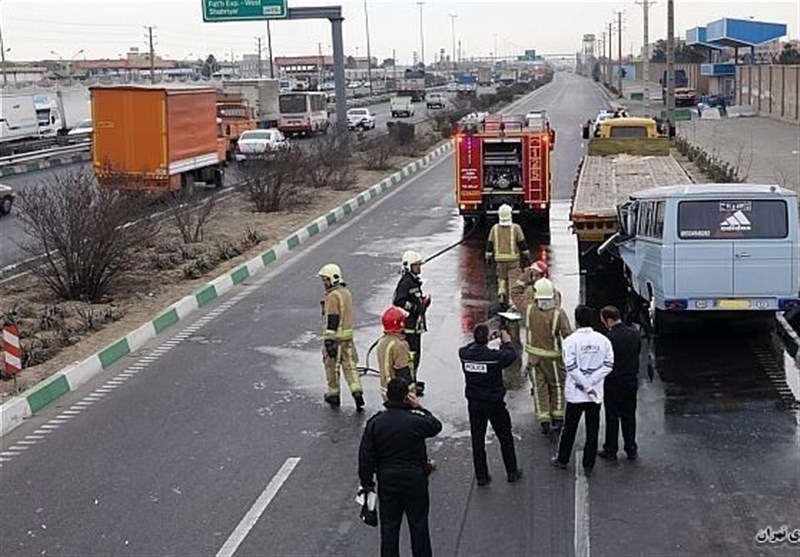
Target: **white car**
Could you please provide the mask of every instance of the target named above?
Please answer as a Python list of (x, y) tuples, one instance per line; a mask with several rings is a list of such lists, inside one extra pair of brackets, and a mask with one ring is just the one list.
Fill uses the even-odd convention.
[(454, 82), (451, 82), (447, 84), (446, 90), (449, 92), (457, 92), (458, 90), (458, 83)]
[(362, 130), (374, 129), (376, 125), (376, 115), (367, 108), (352, 108), (347, 111), (347, 124), (349, 130), (364, 129)]
[(93, 125), (91, 119), (85, 119), (71, 129), (67, 134), (69, 138), (77, 140), (90, 140), (93, 130)]
[(6, 185), (0, 184), (0, 215), (10, 213), (14, 202), (15, 195), (11, 187)]
[(239, 138), (237, 144), (235, 157), (237, 161), (242, 161), (250, 159), (266, 159), (272, 157), (277, 152), (289, 148), (289, 143), (281, 131), (274, 129), (258, 129), (244, 131)]

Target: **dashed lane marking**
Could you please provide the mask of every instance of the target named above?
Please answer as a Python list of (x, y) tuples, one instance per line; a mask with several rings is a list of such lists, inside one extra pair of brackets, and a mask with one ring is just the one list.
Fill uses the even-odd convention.
[(590, 557), (590, 524), (589, 491), (588, 482), (586, 476), (579, 471), (580, 469), (579, 465), (582, 461), (583, 451), (577, 451), (575, 457), (575, 503), (574, 526), (574, 548), (576, 557)]

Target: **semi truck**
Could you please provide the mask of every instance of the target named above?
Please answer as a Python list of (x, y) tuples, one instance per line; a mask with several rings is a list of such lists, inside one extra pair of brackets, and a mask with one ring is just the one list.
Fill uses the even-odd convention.
[(458, 76), (457, 79), (457, 94), (461, 97), (466, 97), (475, 96), (477, 93), (477, 81), (476, 76), (466, 73)]
[(492, 86), (492, 68), (484, 67), (480, 67), (478, 71), (477, 81), (479, 86)]
[(239, 137), (246, 131), (257, 128), (257, 121), (254, 115), (254, 111), (247, 100), (240, 93), (218, 93), (216, 109), (220, 127), (221, 134), (227, 141), (226, 160), (233, 161)]
[(37, 91), (33, 97), (40, 129), (40, 136), (45, 137), (58, 137), (61, 143), (66, 143), (68, 132), (73, 128), (91, 117), (91, 102), (89, 89), (83, 86), (63, 87), (50, 91)]
[(410, 96), (413, 102), (420, 102), (425, 100), (426, 94), (426, 78), (424, 70), (414, 69), (405, 69), (403, 79), (397, 83), (397, 94), (400, 96)]
[(456, 125), (454, 137), (455, 167), (455, 197), (459, 212), (467, 223), (494, 220), (501, 205), (509, 204), (520, 220), (529, 220), (543, 224), (543, 228), (549, 228), (549, 212), (551, 200), (551, 153), (555, 145), (555, 132), (547, 122), (543, 128), (531, 128), (525, 115), (506, 115), (494, 114), (481, 117), (467, 117)]
[[(693, 106), (697, 104), (697, 94), (695, 89), (689, 87), (688, 77), (685, 70), (681, 69), (674, 70), (675, 82), (675, 107), (682, 107)], [(665, 107), (667, 103), (667, 77), (669, 73), (665, 70), (660, 81), (662, 88), (662, 99)]]
[(36, 139), (40, 137), (39, 125), (35, 106), (32, 95), (26, 94), (3, 93), (0, 97), (0, 156), (9, 155), (17, 151), (25, 140)]
[(222, 84), (223, 92), (227, 94), (240, 94), (254, 110), (257, 123), (259, 128), (276, 128), (280, 119), (279, 96), (282, 90), (282, 81), (275, 79), (257, 79), (224, 80)]
[(691, 183), (691, 178), (670, 154), (669, 139), (660, 135), (655, 121), (647, 118), (613, 118), (601, 122), (598, 137), (591, 138), (592, 132), (588, 123), (583, 129), (583, 138), (588, 141), (587, 152), (580, 164), (574, 186), (570, 216), (578, 244), (581, 295), (584, 303), (597, 308), (613, 303), (622, 308), (627, 296), (622, 263), (619, 259), (601, 255), (597, 250), (619, 230), (618, 207), (635, 192), (655, 187)]
[(175, 88), (144, 86), (97, 86), (90, 88), (94, 126), (94, 139), (92, 147), (92, 158), (94, 171), (101, 188), (156, 192), (191, 191), (197, 181), (222, 186), (227, 140), (220, 132), (217, 116), (217, 91), (213, 88)]

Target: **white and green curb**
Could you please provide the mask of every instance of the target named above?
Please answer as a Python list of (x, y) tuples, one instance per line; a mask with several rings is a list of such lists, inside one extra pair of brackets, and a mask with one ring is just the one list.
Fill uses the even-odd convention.
[(0, 406), (0, 436), (5, 435), (20, 425), (24, 420), (89, 380), (143, 346), (152, 339), (218, 298), (263, 269), (270, 266), (335, 224), (342, 221), (410, 176), (420, 171), (451, 150), (452, 146), (450, 142), (439, 146), (422, 158), (407, 165), (402, 169), (360, 193), (345, 203), (297, 230), (269, 249), (232, 270), (210, 281), (191, 294), (174, 303), (156, 317), (93, 355), (56, 373)]
[(51, 158), (0, 167), (0, 177), (16, 175), (39, 171), (54, 167), (90, 161), (92, 157), (90, 150), (85, 152), (68, 155), (55, 156)]

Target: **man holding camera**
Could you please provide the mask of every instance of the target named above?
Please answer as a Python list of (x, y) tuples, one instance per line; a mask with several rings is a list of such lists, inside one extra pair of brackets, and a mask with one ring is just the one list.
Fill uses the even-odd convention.
[(441, 422), (428, 411), (421, 406), (414, 391), (406, 380), (395, 376), (387, 385), (387, 400), (384, 404), (385, 410), (376, 414), (367, 422), (362, 438), (359, 451), (359, 477), (362, 488), (371, 491), (375, 489), (374, 478), (377, 474), (378, 508), (381, 530), (381, 557), (399, 557), (399, 537), (403, 514), (408, 519), (413, 557), (428, 557), (432, 555), (428, 524), (429, 502), (426, 439), (438, 435), (442, 428)]
[(487, 425), (489, 421), (499, 440), (508, 481), (514, 482), (521, 478), (522, 472), (518, 469), (510, 417), (504, 401), (506, 391), (503, 381), (503, 369), (509, 365), (516, 359), (517, 353), (508, 330), (500, 330), (501, 349), (491, 349), (488, 345), (490, 335), (488, 326), (481, 324), (476, 326), (473, 332), (474, 341), (458, 351), (465, 379), (465, 394), (468, 401), (468, 407), (475, 474), (478, 486), (484, 486), (491, 482), (486, 459), (485, 440)]

